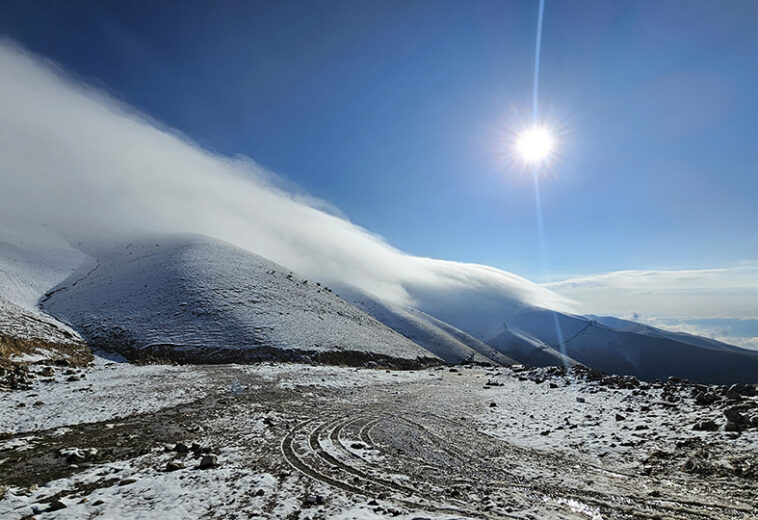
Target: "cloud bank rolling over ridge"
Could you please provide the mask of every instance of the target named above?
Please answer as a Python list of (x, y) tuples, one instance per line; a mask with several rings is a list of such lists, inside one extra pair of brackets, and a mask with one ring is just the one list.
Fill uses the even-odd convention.
[(758, 331), (736, 341), (719, 333), (722, 329), (689, 322), (694, 318), (725, 318), (736, 320), (758, 317), (758, 264), (747, 264), (733, 268), (681, 271), (627, 271), (578, 277), (542, 285), (491, 267), (410, 256), (394, 248), (378, 236), (348, 221), (326, 202), (308, 196), (246, 157), (225, 157), (213, 153), (102, 92), (70, 78), (56, 66), (26, 52), (9, 41), (0, 41), (0, 184), (0, 227), (32, 228), (44, 225), (63, 234), (73, 242), (95, 236), (127, 235), (148, 232), (194, 232), (220, 238), (268, 258), (307, 277), (327, 282), (345, 281), (393, 302), (413, 304), (449, 297), (448, 289), (456, 289), (462, 309), (480, 303), (491, 312), (514, 301), (570, 312), (602, 314), (639, 319), (650, 324), (696, 332), (746, 346), (758, 345)]
[(93, 236), (105, 237), (145, 232), (193, 232), (218, 237), (261, 255), (309, 277), (327, 281), (344, 281), (395, 302), (414, 303), (408, 293), (433, 294), (435, 290), (455, 287), (501, 292), (517, 301), (564, 310), (570, 309), (570, 301), (546, 288), (515, 275), (489, 267), (410, 256), (390, 246), (383, 239), (341, 217), (324, 202), (285, 189), (277, 177), (246, 158), (230, 158), (216, 155), (103, 93), (69, 78), (53, 65), (27, 53), (8, 40), (0, 43), (0, 122), (0, 181), (4, 187), (0, 195), (0, 218), (5, 226), (32, 228), (41, 224), (66, 235), (72, 242)]

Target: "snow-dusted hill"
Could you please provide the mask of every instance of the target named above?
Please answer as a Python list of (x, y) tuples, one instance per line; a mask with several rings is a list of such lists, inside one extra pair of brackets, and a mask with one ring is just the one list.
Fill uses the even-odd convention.
[(574, 360), (538, 339), (539, 335), (531, 336), (522, 332), (518, 332), (510, 329), (504, 324), (502, 328), (498, 333), (487, 338), (487, 343), (499, 351), (508, 355), (522, 363), (532, 366), (549, 366), (570, 365), (575, 364)]
[(15, 233), (1, 231), (0, 240), (0, 346), (14, 355), (32, 354), (40, 348), (88, 343), (137, 356), (153, 354), (189, 361), (212, 362), (240, 362), (277, 357), (320, 356), (323, 360), (339, 361), (351, 356), (355, 362), (384, 357), (399, 359), (440, 358), (449, 362), (471, 361), (510, 364), (514, 361), (537, 366), (579, 363), (608, 372), (633, 375), (647, 380), (675, 376), (705, 383), (757, 382), (758, 378), (758, 353), (697, 336), (667, 331), (620, 319), (573, 315), (536, 307), (500, 286), (467, 279), (435, 285), (405, 285), (411, 305), (388, 302), (347, 284), (338, 284), (344, 300), (314, 281), (307, 281), (264, 258), (221, 241), (196, 235), (172, 235), (129, 242), (117, 239), (110, 243), (71, 244), (47, 233)]
[(0, 228), (0, 358), (24, 359), (28, 360), (51, 356), (84, 359), (88, 357), (87, 350), (77, 332), (42, 312), (37, 306), (37, 300), (48, 289), (68, 276), (87, 256), (69, 246), (67, 242), (42, 230), (35, 233), (19, 233)]
[(609, 373), (630, 374), (646, 380), (663, 379), (674, 376), (704, 383), (727, 384), (736, 382), (753, 383), (758, 382), (758, 353), (705, 338), (665, 331), (614, 319), (606, 322), (619, 327), (608, 326), (593, 318), (568, 314), (523, 304), (508, 294), (498, 294), (487, 287), (470, 287), (463, 290), (450, 290), (446, 293), (436, 292), (433, 297), (423, 292), (410, 294), (416, 299), (418, 308), (468, 333), (514, 359), (531, 365), (553, 365), (575, 361)]
[(340, 296), (384, 324), (448, 362), (452, 363), (467, 362), (486, 362), (509, 365), (515, 361), (491, 346), (452, 326), (414, 308), (388, 302), (354, 287), (341, 286), (336, 290)]
[(197, 235), (178, 235), (135, 241), (122, 245), (89, 247), (92, 258), (40, 301), (43, 310), (80, 331), (90, 343), (132, 355), (141, 355), (146, 351), (189, 360), (218, 361), (242, 361), (269, 357), (273, 348), (279, 358), (281, 351), (318, 353), (335, 352), (354, 353), (403, 359), (434, 358), (430, 353), (336, 296), (328, 289), (313, 281), (303, 280), (276, 264), (247, 251), (217, 240)]
[(0, 228), (0, 297), (32, 313), (39, 314), (37, 303), (40, 297), (49, 289), (67, 277), (87, 259), (87, 255), (71, 246), (67, 241), (56, 235), (43, 229), (38, 229), (22, 231)]
[(588, 318), (608, 327), (618, 330), (638, 333), (656, 337), (672, 339), (676, 341), (711, 349), (741, 352), (745, 349), (719, 341), (714, 339), (682, 332), (665, 330), (642, 323), (613, 317), (588, 315)]

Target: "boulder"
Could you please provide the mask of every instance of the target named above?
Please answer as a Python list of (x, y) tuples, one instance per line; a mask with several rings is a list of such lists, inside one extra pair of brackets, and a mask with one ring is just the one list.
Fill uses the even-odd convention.
[(709, 420), (700, 421), (693, 426), (693, 430), (698, 431), (718, 431), (718, 425), (715, 421)]
[(218, 466), (218, 459), (217, 455), (213, 454), (209, 454), (202, 457), (198, 467), (201, 469), (207, 469), (212, 468)]

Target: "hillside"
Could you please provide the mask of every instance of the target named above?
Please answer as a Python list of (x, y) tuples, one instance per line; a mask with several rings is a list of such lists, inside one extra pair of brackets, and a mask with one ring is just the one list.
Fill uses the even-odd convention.
[(37, 301), (44, 291), (62, 280), (84, 260), (85, 254), (72, 248), (64, 241), (45, 232), (33, 234), (21, 233), (0, 229), (0, 362), (11, 360), (36, 360), (46, 358), (62, 358), (78, 363), (91, 359), (91, 355), (77, 332), (42, 312), (37, 306)]
[(377, 357), (411, 360), (436, 358), (425, 350), (334, 295), (331, 290), (313, 281), (303, 280), (278, 265), (252, 253), (217, 240), (196, 235), (176, 235), (117, 244), (89, 246), (88, 252), (93, 257), (41, 300), (41, 307), (50, 314), (80, 331), (90, 344), (118, 351), (128, 357), (161, 356), (183, 361), (238, 362), (265, 359), (297, 359), (301, 356), (314, 356), (328, 360), (331, 353), (335, 361), (366, 360)]
[(488, 287), (466, 287), (432, 294), (411, 292), (419, 309), (468, 333), (517, 361), (533, 365), (558, 365), (575, 361), (592, 368), (610, 373), (632, 375), (644, 380), (666, 379), (672, 376), (710, 384), (751, 383), (758, 381), (758, 352), (724, 344), (710, 339), (652, 328), (612, 318), (603, 320), (554, 311), (524, 304), (507, 293), (499, 293)]
[(758, 353), (697, 336), (667, 331), (620, 319), (573, 315), (530, 305), (507, 287), (468, 280), (435, 286), (405, 285), (412, 305), (391, 302), (341, 282), (334, 285), (345, 300), (320, 283), (300, 278), (283, 267), (246, 250), (201, 235), (166, 235), (138, 240), (91, 241), (74, 247), (64, 240), (42, 232), (25, 234), (3, 231), (0, 240), (0, 356), (29, 359), (62, 355), (81, 359), (87, 351), (83, 344), (119, 352), (131, 358), (166, 358), (186, 362), (247, 362), (270, 359), (358, 363), (391, 358), (413, 364), (422, 358), (456, 363), (469, 361), (507, 365), (517, 362), (535, 366), (582, 364), (606, 372), (633, 375), (647, 381), (675, 376), (707, 384), (750, 383), (758, 381)]
[(485, 362), (511, 366), (515, 361), (491, 346), (452, 326), (414, 308), (386, 301), (354, 287), (340, 286), (337, 291), (341, 297), (397, 332), (450, 363), (471, 362)]

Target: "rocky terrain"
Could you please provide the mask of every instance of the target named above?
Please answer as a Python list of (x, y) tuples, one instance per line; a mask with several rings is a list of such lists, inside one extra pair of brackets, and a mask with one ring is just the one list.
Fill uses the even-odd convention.
[(647, 384), (628, 376), (609, 376), (582, 367), (560, 368), (440, 366), (408, 371), (299, 364), (215, 365), (211, 366), (135, 365), (98, 358), (86, 368), (20, 362), (2, 377), (25, 381), (20, 387), (3, 386), (0, 422), (0, 518), (280, 518), (285, 519), (363, 518), (682, 519), (749, 519), (758, 516), (758, 397), (752, 385), (706, 386), (675, 379)]

